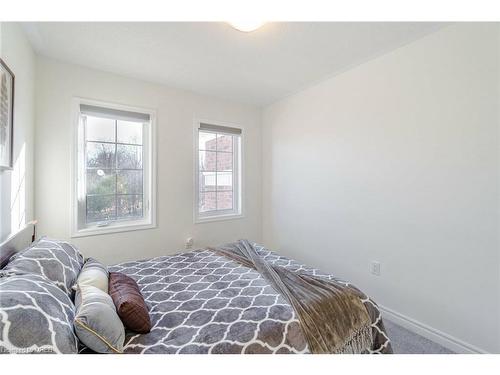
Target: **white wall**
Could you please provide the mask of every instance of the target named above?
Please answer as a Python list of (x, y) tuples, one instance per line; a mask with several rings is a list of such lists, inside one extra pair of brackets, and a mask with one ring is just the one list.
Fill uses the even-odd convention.
[[(75, 96), (140, 107), (157, 109), (157, 133), (158, 229), (76, 238), (72, 240), (86, 256), (92, 256), (109, 263), (174, 253), (184, 249), (185, 239), (190, 236), (194, 237), (196, 247), (244, 238), (261, 240), (261, 138), (259, 109), (196, 95), (192, 93), (54, 61), (40, 56), (37, 60), (36, 109), (36, 215), (39, 222), (39, 234), (66, 239), (70, 237), (70, 198), (71, 100)], [(195, 118), (200, 118), (237, 124), (243, 127), (245, 188), (245, 218), (193, 225), (193, 122)]]
[[(499, 197), (499, 26), (492, 24), (462, 24), (451, 26), (278, 102), (265, 109), (263, 115), (263, 236), (265, 244), (288, 255), (353, 281), (382, 305), (484, 351), (500, 352)], [(371, 260), (380, 260), (382, 273), (379, 278), (370, 274)]]
[(33, 219), (33, 156), (34, 110), (35, 56), (30, 44), (18, 24), (2, 22), (0, 26), (0, 56), (13, 72), (15, 76), (14, 119), (14, 142), (13, 146), (14, 156), (14, 170), (0, 171), (0, 242), (11, 234), (22, 228), (25, 222)]

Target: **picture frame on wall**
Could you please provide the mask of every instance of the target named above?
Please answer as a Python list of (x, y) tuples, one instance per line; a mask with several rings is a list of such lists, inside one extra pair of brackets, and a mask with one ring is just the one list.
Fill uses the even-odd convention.
[(13, 169), (13, 147), (14, 97), (15, 77), (13, 73), (2, 59), (0, 57), (0, 171), (5, 170)]

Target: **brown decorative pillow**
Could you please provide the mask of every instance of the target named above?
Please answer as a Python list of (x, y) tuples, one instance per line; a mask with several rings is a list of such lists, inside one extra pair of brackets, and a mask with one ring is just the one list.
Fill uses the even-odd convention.
[(109, 294), (111, 297), (116, 308), (118, 316), (120, 317), (125, 327), (138, 333), (147, 333), (150, 331), (151, 327), (149, 312), (143, 297), (135, 280), (124, 274), (119, 272), (109, 272)]

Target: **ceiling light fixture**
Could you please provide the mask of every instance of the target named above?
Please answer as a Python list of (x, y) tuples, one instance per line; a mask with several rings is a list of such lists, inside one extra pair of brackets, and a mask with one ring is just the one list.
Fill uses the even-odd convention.
[(265, 22), (253, 20), (240, 20), (238, 21), (232, 22), (228, 22), (232, 27), (240, 31), (245, 32), (251, 32), (256, 30), (262, 26)]

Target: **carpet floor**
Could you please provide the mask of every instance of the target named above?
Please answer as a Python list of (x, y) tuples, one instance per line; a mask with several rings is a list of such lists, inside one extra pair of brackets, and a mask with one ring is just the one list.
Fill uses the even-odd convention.
[(455, 354), (452, 351), (430, 340), (408, 330), (388, 320), (384, 320), (384, 324), (391, 342), (395, 354)]

